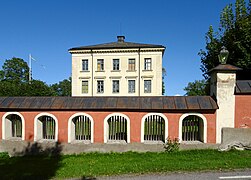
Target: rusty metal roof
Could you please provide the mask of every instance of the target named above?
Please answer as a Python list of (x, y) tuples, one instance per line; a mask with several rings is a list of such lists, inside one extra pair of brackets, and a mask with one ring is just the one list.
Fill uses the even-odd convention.
[(114, 111), (118, 110), (133, 111), (162, 111), (166, 112), (177, 111), (197, 111), (214, 110), (218, 109), (216, 102), (209, 96), (162, 96), (158, 97), (0, 97), (0, 111), (19, 110), (27, 111), (42, 110), (78, 110), (85, 111), (89, 110), (96, 111)]
[(235, 94), (251, 94), (251, 80), (238, 80), (236, 81)]

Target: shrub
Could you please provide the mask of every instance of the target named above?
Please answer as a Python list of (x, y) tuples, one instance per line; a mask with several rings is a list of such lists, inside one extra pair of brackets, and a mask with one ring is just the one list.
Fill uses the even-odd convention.
[(167, 141), (164, 145), (165, 152), (172, 153), (170, 152), (175, 152), (179, 151), (179, 144), (180, 146), (179, 139), (177, 138), (172, 139), (169, 137), (168, 136)]

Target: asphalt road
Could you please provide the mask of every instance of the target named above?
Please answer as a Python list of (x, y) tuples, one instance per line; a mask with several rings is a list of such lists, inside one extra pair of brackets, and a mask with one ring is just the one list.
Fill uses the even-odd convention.
[(247, 170), (242, 170), (236, 171), (238, 170), (233, 171), (223, 172), (200, 172), (184, 173), (180, 173), (160, 174), (156, 174), (138, 175), (127, 175), (121, 176), (105, 177), (95, 178), (91, 178), (89, 179), (104, 180), (251, 180), (251, 169), (245, 169)]

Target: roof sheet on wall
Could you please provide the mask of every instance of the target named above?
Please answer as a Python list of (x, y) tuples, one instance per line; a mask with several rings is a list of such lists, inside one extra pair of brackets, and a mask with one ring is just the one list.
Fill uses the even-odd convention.
[(237, 80), (236, 83), (235, 94), (251, 94), (251, 80)]
[(23, 110), (27, 111), (32, 110), (91, 110), (95, 111), (118, 110), (144, 111), (152, 111), (156, 110), (163, 111), (193, 111), (214, 110), (218, 109), (216, 102), (209, 96), (162, 96), (158, 97), (0, 97), (0, 110)]

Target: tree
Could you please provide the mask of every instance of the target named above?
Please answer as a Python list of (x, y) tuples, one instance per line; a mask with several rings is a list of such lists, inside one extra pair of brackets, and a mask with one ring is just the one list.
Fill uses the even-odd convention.
[(5, 61), (0, 72), (0, 80), (10, 81), (16, 83), (21, 83), (28, 82), (29, 76), (29, 68), (26, 62), (22, 59), (13, 57), (14, 58)]
[(45, 82), (38, 80), (33, 80), (29, 83), (24, 83), (20, 88), (20, 93), (18, 93), (22, 96), (54, 96), (56, 95), (55, 91), (48, 86)]
[(163, 66), (162, 69), (162, 95), (166, 94), (165, 93), (165, 87), (164, 78), (166, 75), (166, 70)]
[(63, 79), (65, 80), (58, 82), (60, 83), (56, 83), (52, 85), (51, 86), (52, 90), (54, 91), (56, 96), (71, 96), (71, 77), (68, 79)]
[[(205, 37), (206, 41), (206, 45), (205, 50), (201, 50), (198, 54), (201, 58), (201, 66), (200, 68), (207, 83), (209, 77), (207, 73), (210, 69), (215, 67), (219, 64), (218, 57), (220, 50), (224, 46), (228, 49), (229, 55), (227, 63), (241, 68), (245, 70), (251, 69), (251, 0), (249, 2), (246, 6), (245, 0), (236, 0), (235, 5), (231, 4), (227, 5), (223, 10), (220, 15), (220, 24), (218, 29), (216, 32), (211, 25)], [(189, 83), (187, 87), (183, 90), (187, 91), (186, 95), (203, 95), (204, 93), (209, 94), (209, 85), (204, 86), (202, 81), (194, 81), (196, 82)]]
[(209, 70), (213, 68), (219, 64), (218, 59), (218, 55), (220, 51), (222, 46), (224, 46), (228, 49), (229, 53), (228, 63), (239, 67), (245, 69), (251, 69), (251, 12), (250, 14), (251, 5), (250, 0), (248, 5), (245, 4), (245, 0), (236, 0), (235, 7), (231, 4), (225, 7), (221, 13), (220, 18), (220, 25), (216, 33), (211, 25), (206, 35), (206, 51), (200, 50), (199, 54), (201, 58), (201, 69), (204, 74), (205, 79), (209, 78), (208, 74), (206, 74)]
[(5, 61), (2, 67), (2, 70), (0, 70), (0, 96), (52, 96), (56, 94), (47, 84), (39, 80), (33, 80), (29, 83), (29, 68), (26, 62), (22, 59), (13, 57), (14, 58)]
[(201, 96), (206, 95), (208, 94), (206, 90), (207, 88), (206, 89), (207, 85), (207, 82), (204, 80), (196, 80), (193, 82), (189, 82), (187, 86), (183, 89), (187, 92), (186, 93), (185, 95), (190, 96)]

